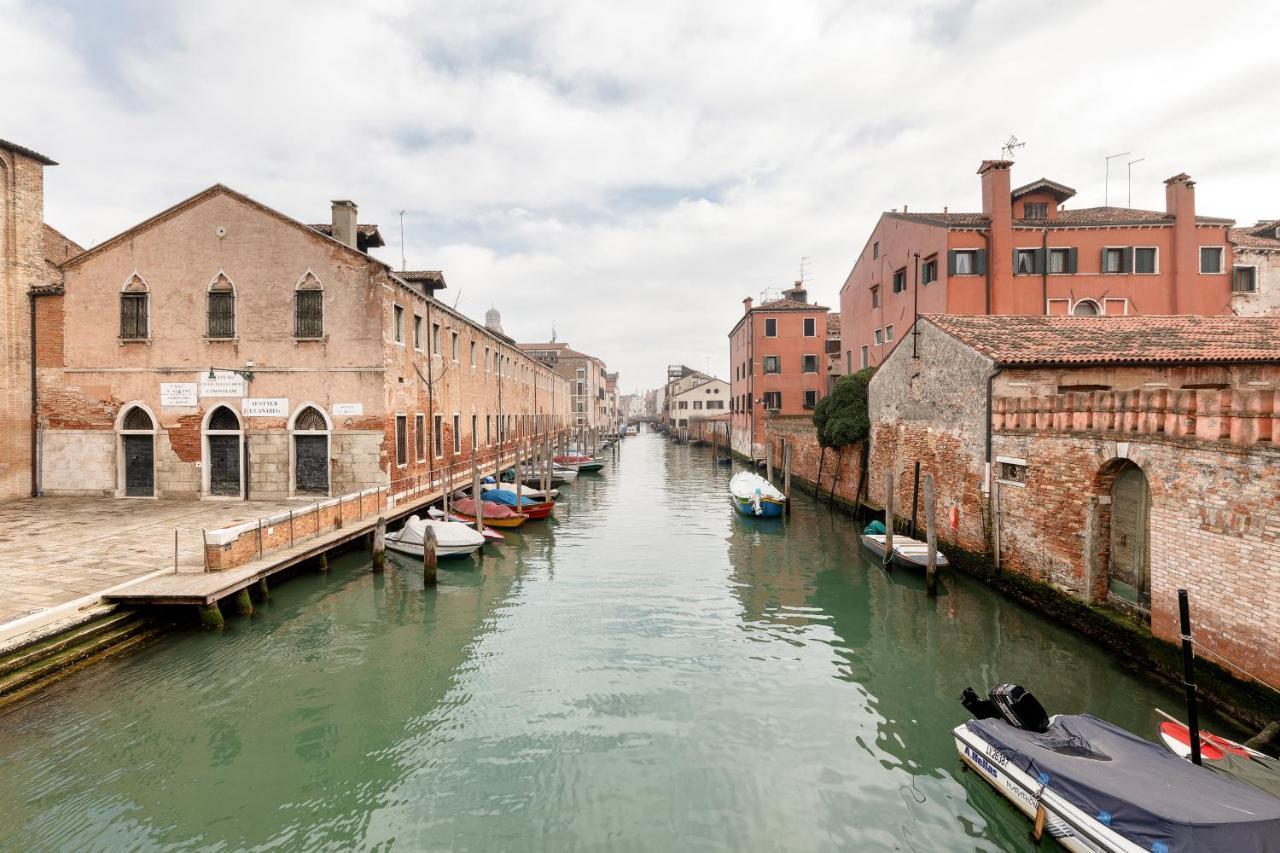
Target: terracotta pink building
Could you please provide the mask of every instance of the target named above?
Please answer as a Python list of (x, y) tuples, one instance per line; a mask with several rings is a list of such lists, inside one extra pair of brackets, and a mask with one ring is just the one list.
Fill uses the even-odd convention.
[(798, 284), (780, 298), (754, 306), (751, 297), (744, 300), (744, 313), (730, 332), (730, 405), (731, 445), (734, 452), (754, 458), (764, 458), (764, 418), (770, 414), (793, 415), (810, 414), (827, 389), (827, 307), (808, 303), (806, 290)]
[(840, 298), (844, 372), (880, 364), (909, 331), (919, 314), (1124, 316), (1141, 315), (1217, 315), (1233, 313), (1233, 247), (1228, 235), (1233, 220), (1196, 215), (1194, 183), (1185, 173), (1167, 179), (1164, 212), (1115, 207), (1067, 208), (1075, 190), (1045, 178), (1011, 189), (1011, 161), (989, 161), (980, 164), (981, 210), (977, 212), (884, 212), (841, 289)]

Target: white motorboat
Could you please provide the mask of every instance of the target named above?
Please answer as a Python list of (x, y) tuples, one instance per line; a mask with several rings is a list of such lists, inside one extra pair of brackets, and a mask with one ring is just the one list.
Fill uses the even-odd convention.
[(747, 470), (735, 475), (731, 480), (729, 486), (731, 501), (738, 512), (749, 517), (770, 518), (781, 517), (784, 513), (786, 501), (785, 495), (766, 479)]
[(454, 521), (421, 518), (415, 515), (409, 517), (401, 529), (386, 535), (386, 548), (417, 557), (422, 557), (425, 531), (429, 525), (434, 530), (437, 542), (436, 553), (438, 557), (466, 556), (475, 552), (486, 543), (485, 537), (469, 525)]
[[(577, 478), (579, 471), (577, 466), (568, 466), (556, 464), (551, 469), (551, 480), (566, 483), (571, 483)], [(541, 467), (532, 467), (527, 465), (520, 468), (520, 474), (524, 482), (535, 482), (540, 481), (544, 472)]]

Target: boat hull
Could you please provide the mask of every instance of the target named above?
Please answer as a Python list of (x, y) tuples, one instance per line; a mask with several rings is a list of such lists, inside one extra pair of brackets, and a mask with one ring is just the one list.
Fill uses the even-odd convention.
[[(527, 521), (527, 516), (515, 515), (517, 516), (502, 518), (495, 518), (484, 515), (483, 524), (489, 527), (506, 529), (517, 528), (523, 525)], [(456, 511), (451, 512), (452, 517), (461, 522), (471, 524), (475, 524), (475, 517)]]
[[(927, 569), (928, 544), (906, 537), (895, 536), (895, 543), (892, 564), (904, 568)], [(886, 549), (883, 535), (862, 534), (860, 538), (862, 545), (878, 557), (883, 563)], [(950, 565), (947, 559), (939, 550), (937, 554), (936, 567), (944, 568)]]
[(761, 498), (759, 502), (759, 513), (750, 499), (731, 497), (731, 501), (734, 507), (741, 515), (752, 518), (778, 518), (783, 516), (785, 512), (785, 504), (768, 498)]
[[(386, 548), (395, 552), (421, 558), (423, 554), (423, 547), (421, 543), (403, 543), (393, 534), (388, 534), (385, 540)], [(442, 558), (466, 557), (474, 553), (483, 547), (483, 542), (476, 544), (468, 545), (446, 546), (437, 545), (436, 556)]]

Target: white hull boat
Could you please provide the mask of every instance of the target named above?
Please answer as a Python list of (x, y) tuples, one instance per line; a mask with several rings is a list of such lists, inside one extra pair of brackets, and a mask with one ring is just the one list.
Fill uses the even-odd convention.
[(421, 518), (413, 514), (400, 530), (386, 534), (386, 545), (388, 549), (418, 557), (422, 556), (425, 531), (429, 525), (435, 532), (437, 541), (436, 553), (438, 557), (466, 556), (473, 553), (483, 546), (486, 538), (470, 526), (454, 521)]
[(786, 500), (785, 495), (775, 487), (766, 479), (748, 471), (743, 471), (735, 475), (731, 480), (729, 486), (731, 501), (739, 513), (746, 516), (760, 518), (776, 518), (784, 515)]

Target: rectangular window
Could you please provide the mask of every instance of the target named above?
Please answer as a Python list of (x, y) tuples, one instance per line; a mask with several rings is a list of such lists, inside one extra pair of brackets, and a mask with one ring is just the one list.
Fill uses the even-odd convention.
[(1123, 248), (1113, 248), (1109, 247), (1102, 250), (1102, 255), (1101, 272), (1107, 274), (1118, 274), (1124, 272), (1124, 261), (1125, 253)]
[(486, 446), (491, 445), (492, 441), (491, 423), (492, 419), (492, 415), (486, 415), (486, 419), (485, 423), (486, 429), (485, 442)]
[(777, 337), (777, 320), (773, 318), (767, 318), (764, 322), (764, 337)]
[(407, 464), (407, 415), (395, 415), (395, 436), (396, 462), (397, 466), (403, 466)]
[(921, 284), (927, 285), (937, 280), (937, 258), (934, 256), (925, 260), (921, 268)]
[(460, 414), (453, 414), (453, 451), (456, 455), (461, 452)]
[(804, 318), (803, 323), (803, 335), (806, 337), (816, 337), (816, 318)]
[(881, 303), (880, 298), (880, 288), (878, 285), (871, 288), (871, 300), (873, 309), (879, 308)]
[(677, 408), (683, 410), (688, 408), (688, 404), (687, 401), (678, 401)]
[(415, 434), (414, 438), (415, 446), (415, 457), (418, 462), (423, 462), (425, 459), (426, 427), (424, 414), (420, 413), (415, 415)]
[(891, 323), (885, 326), (885, 341), (888, 342), (892, 341), (894, 338), (894, 327)]
[(724, 409), (724, 400), (707, 400), (706, 403), (706, 409)]
[(1157, 249), (1154, 247), (1136, 247), (1134, 250), (1134, 272), (1140, 274), (1155, 274), (1157, 271)]
[(1049, 250), (1049, 258), (1048, 273), (1053, 274), (1067, 274), (1075, 272), (1075, 249), (1055, 248)]
[(874, 332), (874, 341), (877, 346), (883, 344), (883, 331), (880, 329), (876, 329)]
[(1223, 247), (1200, 247), (1200, 274), (1219, 274), (1223, 272)]
[(471, 417), (472, 452), (475, 453), (478, 442), (478, 415), (474, 414)]
[(694, 400), (692, 407), (695, 410), (701, 410), (703, 407), (703, 401), (699, 400)]
[(998, 466), (1000, 466), (998, 479), (1005, 483), (1020, 485), (1025, 485), (1026, 479), (1026, 467), (1025, 463), (1020, 464), (1018, 463), (1001, 461)]
[(1238, 266), (1233, 268), (1233, 272), (1232, 293), (1252, 293), (1256, 292), (1256, 288), (1257, 268), (1252, 266)]
[(1038, 250), (1034, 249), (1016, 249), (1014, 258), (1015, 264), (1014, 271), (1016, 275), (1028, 275), (1037, 272), (1037, 258)]
[(473, 369), (477, 367), (477, 345), (475, 341), (470, 342), (470, 365)]
[(781, 409), (781, 392), (777, 391), (767, 391), (762, 396), (762, 404), (766, 410), (770, 410), (777, 411)]
[(803, 356), (803, 362), (802, 371), (805, 373), (818, 373), (818, 356), (810, 354)]
[(487, 345), (484, 349), (483, 360), (483, 368), (486, 374), (490, 369), (490, 349)]
[(869, 366), (869, 348), (867, 345), (863, 345), (860, 350), (861, 358), (861, 369), (867, 369)]
[(873, 260), (879, 258), (879, 244), (877, 240), (873, 244)]
[(816, 407), (817, 397), (817, 390), (809, 389), (804, 391), (803, 407), (806, 409), (813, 409)]
[(433, 453), (436, 458), (442, 457), (443, 453), (442, 420), (442, 416), (438, 414), (433, 416)]
[(422, 348), (422, 317), (415, 314), (413, 321), (413, 344), (415, 349), (420, 351)]
[(1023, 217), (1026, 219), (1032, 219), (1043, 220), (1048, 218), (1048, 202), (1028, 202), (1023, 204)]
[(208, 312), (207, 337), (215, 339), (229, 339), (235, 337), (234, 306), (235, 297), (233, 292), (229, 290), (223, 291), (211, 291), (208, 295)]
[(148, 297), (147, 293), (122, 293), (121, 298), (121, 315), (120, 338), (125, 339), (144, 339), (148, 337), (147, 315)]
[(460, 354), (459, 341), (459, 334), (454, 330), (451, 334), (451, 357), (454, 362), (458, 362)]
[(431, 350), (434, 355), (440, 355), (440, 324), (436, 323), (433, 323), (431, 329)]
[(902, 292), (906, 290), (907, 282), (907, 272), (905, 267), (897, 270), (893, 273), (892, 286), (894, 293)]
[(948, 267), (949, 275), (983, 275), (986, 270), (985, 262), (986, 255), (985, 250), (953, 250), (948, 253), (949, 262)]
[(323, 338), (323, 292), (319, 290), (298, 290), (295, 294), (295, 336), (299, 338)]
[(780, 358), (777, 356), (764, 356), (763, 361), (763, 372), (766, 374), (775, 374), (780, 373)]
[(404, 310), (402, 306), (397, 304), (393, 306), (393, 340), (397, 343), (403, 343), (403, 320)]

